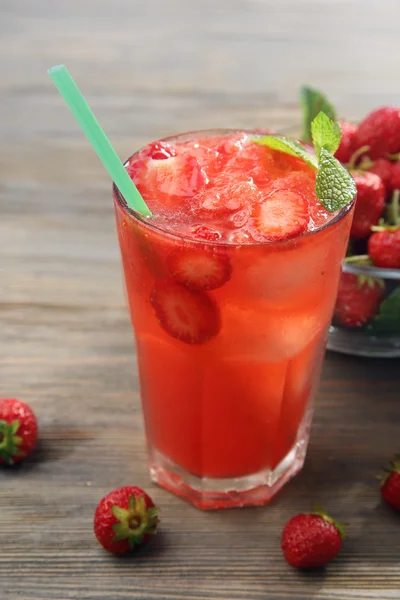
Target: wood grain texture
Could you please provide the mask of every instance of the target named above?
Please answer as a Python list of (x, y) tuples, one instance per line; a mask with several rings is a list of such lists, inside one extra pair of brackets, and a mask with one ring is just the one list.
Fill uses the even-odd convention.
[[(298, 122), (297, 87), (305, 81), (325, 89), (343, 114), (356, 118), (381, 102), (398, 102), (400, 90), (399, 2), (394, 1), (350, 0), (204, 0), (200, 3), (184, 0), (70, 0), (0, 0), (0, 396), (16, 396), (29, 402), (39, 415), (41, 436), (38, 450), (30, 460), (14, 469), (0, 469), (0, 600), (97, 600), (298, 599), (351, 600), (400, 598), (400, 518), (380, 503), (375, 474), (388, 457), (399, 449), (399, 362), (350, 358), (331, 354), (326, 361), (308, 458), (304, 470), (268, 507), (204, 514), (148, 482), (132, 335), (124, 300), (108, 178), (45, 74), (48, 66), (65, 61), (123, 158), (145, 141), (179, 131), (216, 126), (290, 126)], [(116, 559), (103, 553), (92, 536), (92, 514), (99, 499), (113, 487), (133, 483), (147, 487), (162, 508), (162, 530), (152, 547), (133, 559)], [(305, 574), (294, 572), (284, 564), (279, 550), (281, 527), (292, 514), (309, 508), (316, 500), (351, 527), (342, 555), (324, 572)]]

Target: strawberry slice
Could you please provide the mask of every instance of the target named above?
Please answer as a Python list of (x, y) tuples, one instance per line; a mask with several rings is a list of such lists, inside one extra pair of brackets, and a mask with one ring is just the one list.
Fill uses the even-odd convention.
[(153, 159), (149, 157), (131, 160), (127, 168), (129, 174), (146, 200), (157, 201), (164, 205), (173, 206), (194, 195), (205, 185), (206, 179), (204, 173), (196, 159), (188, 155), (176, 155), (168, 158), (160, 159)]
[(256, 241), (277, 241), (291, 238), (300, 234), (306, 230), (309, 218), (309, 207), (306, 198), (300, 193), (288, 190), (283, 189), (273, 192), (267, 196), (261, 204), (256, 205), (253, 209), (250, 221), (252, 226), (251, 234)]
[(217, 335), (220, 329), (220, 314), (218, 308), (212, 299), (204, 292), (191, 290), (181, 284), (172, 282), (168, 280), (162, 280), (156, 283), (151, 295), (151, 302), (161, 327), (171, 336), (183, 342), (190, 344), (202, 344)]
[(155, 160), (164, 160), (171, 157), (176, 156), (176, 151), (174, 147), (170, 144), (165, 142), (160, 141), (156, 141), (149, 144), (142, 149), (140, 153), (141, 157), (149, 157)]
[(195, 225), (191, 230), (192, 235), (197, 238), (209, 241), (217, 241), (222, 237), (220, 232), (204, 225)]
[(231, 273), (231, 267), (229, 259), (226, 255), (210, 250), (192, 250), (177, 250), (170, 255), (167, 261), (168, 266), (171, 273), (178, 282), (193, 290), (212, 290), (220, 287), (230, 279)]

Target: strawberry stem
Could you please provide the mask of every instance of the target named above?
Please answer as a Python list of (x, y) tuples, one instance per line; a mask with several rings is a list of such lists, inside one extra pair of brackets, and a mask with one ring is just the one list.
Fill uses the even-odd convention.
[(133, 494), (129, 497), (128, 510), (115, 505), (110, 508), (114, 516), (119, 522), (113, 526), (115, 535), (113, 541), (115, 542), (123, 540), (127, 540), (131, 549), (141, 544), (145, 535), (150, 535), (156, 533), (158, 521), (158, 507), (147, 508), (143, 494), (137, 497)]
[(345, 257), (344, 262), (352, 264), (356, 264), (360, 266), (371, 266), (371, 261), (368, 255), (355, 255), (353, 256)]
[(393, 459), (390, 463), (388, 467), (383, 467), (383, 471), (385, 475), (384, 474), (381, 478), (381, 486), (383, 486), (386, 482), (393, 472), (398, 473), (400, 473), (400, 454), (396, 454)]
[(323, 510), (320, 505), (316, 505), (316, 509), (314, 513), (311, 513), (317, 515), (331, 524), (335, 526), (339, 533), (342, 539), (344, 539), (347, 535), (345, 528), (349, 525), (346, 523), (336, 521), (326, 513)]
[(16, 435), (17, 432), (20, 426), (20, 420), (15, 420), (10, 423), (0, 419), (0, 456), (6, 463), (10, 465), (14, 464), (14, 457), (20, 453), (19, 447), (23, 441), (21, 437)]
[(368, 146), (362, 146), (362, 147), (356, 150), (351, 157), (349, 163), (348, 161), (347, 168), (350, 169), (354, 169), (356, 165), (358, 159), (370, 149), (370, 147)]
[(357, 168), (364, 171), (374, 166), (375, 163), (368, 157), (364, 157), (361, 161)]
[(392, 201), (387, 207), (387, 215), (389, 223), (394, 226), (400, 226), (400, 189), (395, 189), (392, 197)]

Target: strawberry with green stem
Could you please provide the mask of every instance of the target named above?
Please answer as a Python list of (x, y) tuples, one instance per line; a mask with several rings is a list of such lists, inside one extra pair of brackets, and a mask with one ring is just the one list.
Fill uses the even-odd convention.
[(285, 526), (282, 534), (281, 545), (285, 560), (291, 566), (295, 568), (308, 569), (323, 567), (337, 556), (342, 546), (342, 540), (346, 536), (344, 523), (339, 523), (326, 514), (319, 506), (314, 513), (299, 514), (291, 518)]
[(149, 495), (140, 488), (135, 486), (126, 486), (114, 490), (104, 497), (99, 503), (96, 509), (94, 519), (94, 531), (97, 539), (104, 549), (115, 554), (122, 554), (130, 552), (147, 543), (156, 532), (159, 523), (158, 510)]
[(335, 157), (341, 162), (345, 164), (349, 163), (353, 154), (354, 141), (357, 131), (357, 126), (352, 123), (345, 121), (338, 121), (341, 130), (342, 136), (340, 144), (338, 148), (335, 153)]
[[(343, 327), (354, 329), (362, 328), (374, 318), (378, 313), (380, 304), (384, 294), (384, 284), (381, 279), (348, 273), (342, 273), (339, 283), (338, 293), (334, 311), (334, 318), (337, 324)], [(344, 259), (346, 262), (355, 263), (361, 266), (368, 264), (368, 256), (361, 256)]]
[(386, 475), (381, 483), (381, 497), (393, 508), (400, 511), (400, 454), (397, 454), (388, 468), (385, 468)]
[(350, 234), (352, 238), (359, 239), (363, 239), (368, 237), (371, 231), (371, 227), (377, 224), (385, 209), (385, 189), (380, 177), (373, 173), (357, 171), (353, 171), (352, 174), (357, 190), (357, 197)]
[(373, 173), (381, 178), (383, 184), (385, 188), (387, 196), (391, 193), (392, 187), (392, 165), (391, 161), (387, 158), (382, 157), (372, 161), (368, 158), (363, 159), (358, 167), (359, 171), (367, 171)]
[(390, 189), (393, 190), (400, 189), (400, 155), (396, 160), (396, 162), (393, 162), (391, 168)]
[(400, 108), (393, 106), (383, 106), (369, 113), (360, 123), (354, 141), (354, 148), (368, 147), (368, 156), (372, 159), (376, 159), (399, 152), (400, 148)]
[(31, 454), (37, 444), (38, 430), (37, 421), (35, 415), (30, 407), (25, 403), (13, 398), (4, 398), (0, 400), (0, 463), (11, 465), (19, 462)]
[(368, 241), (368, 253), (371, 260), (375, 266), (383, 268), (396, 269), (400, 269), (400, 204), (399, 202), (400, 190), (395, 190), (391, 204), (387, 208), (387, 220), (379, 223), (379, 225), (371, 226), (372, 234)]

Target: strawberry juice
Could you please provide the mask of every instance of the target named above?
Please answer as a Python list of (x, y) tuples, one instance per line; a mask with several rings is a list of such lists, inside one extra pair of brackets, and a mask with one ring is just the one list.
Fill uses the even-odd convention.
[(318, 379), (352, 218), (351, 205), (333, 214), (325, 210), (315, 195), (315, 173), (302, 159), (256, 144), (257, 133), (231, 131), (195, 132), (148, 145), (126, 162), (127, 169), (153, 214), (149, 219), (133, 213), (114, 187), (117, 224), (133, 327), (135, 331), (141, 392), (152, 479), (203, 509), (264, 504), (303, 466), (309, 434), (313, 397)]

